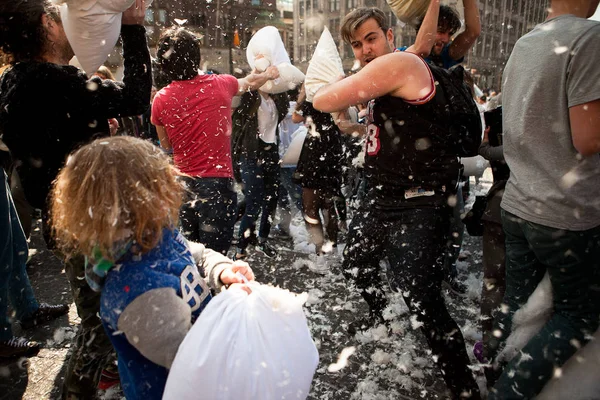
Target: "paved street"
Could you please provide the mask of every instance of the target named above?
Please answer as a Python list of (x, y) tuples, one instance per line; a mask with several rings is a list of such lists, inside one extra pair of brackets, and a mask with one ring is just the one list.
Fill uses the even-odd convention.
[[(305, 311), (313, 337), (320, 353), (320, 362), (309, 399), (430, 399), (445, 398), (445, 386), (433, 362), (421, 333), (410, 319), (410, 315), (399, 295), (390, 292), (392, 303), (386, 311), (386, 319), (392, 321), (393, 332), (389, 334), (383, 326), (353, 337), (346, 332), (348, 322), (366, 312), (366, 305), (348, 285), (340, 272), (341, 256), (328, 257), (324, 266), (307, 252), (311, 250), (306, 241), (306, 232), (297, 219), (293, 228), (294, 243), (278, 239), (274, 241), (281, 254), (273, 261), (252, 253), (249, 262), (255, 271), (259, 281), (276, 285), (298, 292), (309, 292), (309, 298)], [(15, 323), (15, 332), (42, 342), (43, 347), (38, 356), (27, 360), (0, 364), (0, 399), (54, 399), (58, 398), (70, 345), (78, 324), (76, 308), (72, 304), (69, 315), (32, 331), (21, 332)], [(478, 323), (481, 274), (481, 239), (466, 236), (463, 250), (471, 256), (458, 265), (461, 280), (469, 286), (468, 296), (464, 299), (446, 293), (447, 303), (462, 329), (471, 353), (471, 347), (479, 335)], [(38, 227), (32, 236), (29, 274), (39, 300), (53, 303), (72, 302), (69, 287), (61, 264), (45, 247)], [(348, 365), (337, 372), (328, 372), (329, 364), (336, 363), (341, 351), (355, 351), (348, 359)], [(471, 195), (484, 193), (492, 178), (486, 174), (478, 186), (472, 185)]]

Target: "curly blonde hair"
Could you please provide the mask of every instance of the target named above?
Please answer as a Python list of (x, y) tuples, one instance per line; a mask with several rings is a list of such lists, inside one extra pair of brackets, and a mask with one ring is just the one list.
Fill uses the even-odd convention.
[(51, 205), (51, 220), (53, 233), (61, 250), (68, 255), (75, 253), (90, 255), (99, 250), (104, 258), (114, 262), (117, 243), (130, 242), (143, 253), (155, 247), (161, 238), (163, 228), (176, 226), (179, 208), (182, 202), (183, 188), (177, 178), (178, 172), (163, 151), (149, 142), (131, 137), (121, 136), (98, 139), (82, 147), (69, 156), (53, 187)]

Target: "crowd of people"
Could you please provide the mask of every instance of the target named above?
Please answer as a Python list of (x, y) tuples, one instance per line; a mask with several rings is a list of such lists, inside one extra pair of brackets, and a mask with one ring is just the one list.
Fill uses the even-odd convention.
[[(38, 304), (26, 274), (27, 244), (33, 209), (41, 210), (44, 240), (63, 262), (81, 322), (71, 354), (62, 390), (63, 399), (94, 399), (101, 381), (119, 382), (127, 399), (161, 398), (178, 347), (211, 298), (229, 287), (255, 279), (247, 260), (251, 250), (272, 258), (278, 252), (269, 242), (279, 203), (284, 215), (276, 230), (289, 238), (292, 207), (298, 208), (317, 257), (327, 257), (346, 233), (342, 269), (351, 289), (359, 291), (370, 312), (347, 326), (350, 335), (387, 323), (383, 311), (389, 304), (379, 262), (387, 258), (389, 282), (402, 296), (423, 334), (452, 398), (482, 399), (461, 330), (446, 308), (441, 285), (463, 293), (456, 271), (463, 233), (465, 179), (460, 158), (481, 155), (491, 164), (494, 182), (474, 222), (483, 237), (483, 272), (481, 314), (482, 340), (473, 351), (486, 376), (488, 399), (534, 398), (561, 368), (595, 333), (600, 323), (600, 85), (600, 23), (589, 20), (600, 0), (552, 0), (547, 19), (517, 41), (503, 74), (502, 93), (487, 100), (474, 92), (473, 78), (461, 65), (482, 31), (477, 0), (464, 0), (464, 27), (456, 10), (432, 0), (417, 28), (416, 42), (397, 49), (387, 15), (377, 8), (356, 8), (344, 17), (339, 33), (362, 67), (354, 74), (321, 87), (309, 102), (304, 85), (283, 93), (268, 93), (261, 88), (281, 76), (275, 65), (240, 78), (229, 75), (201, 73), (201, 41), (182, 26), (163, 31), (157, 45), (156, 60), (152, 62), (143, 25), (146, 0), (138, 0), (122, 15), (124, 81), (115, 81), (106, 67), (89, 75), (68, 63), (74, 54), (65, 34), (57, 7), (49, 0), (16, 0), (0, 4), (0, 48), (9, 62), (0, 79), (0, 134), (11, 159), (3, 160), (4, 180), (0, 204), (0, 359), (36, 355), (39, 343), (13, 335), (7, 307), (12, 306), (15, 318), (25, 330), (68, 313), (68, 305)], [(511, 333), (513, 317), (546, 275), (550, 278), (553, 298), (552, 313), (539, 332), (511, 359), (500, 362), (498, 357)], [(305, 137), (300, 150), (291, 156), (297, 137)], [(154, 92), (153, 73), (164, 81)], [(355, 158), (362, 158), (357, 172)]]

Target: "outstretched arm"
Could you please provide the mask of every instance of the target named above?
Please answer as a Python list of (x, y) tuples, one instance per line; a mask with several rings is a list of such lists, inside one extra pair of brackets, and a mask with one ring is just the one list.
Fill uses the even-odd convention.
[(386, 95), (390, 95), (408, 100), (412, 100), (425, 97), (433, 90), (431, 77), (429, 69), (421, 59), (413, 54), (405, 52), (397, 52), (378, 57), (369, 63), (357, 73), (339, 81), (325, 86), (318, 90), (313, 99), (313, 106), (320, 111), (329, 112), (344, 111), (350, 106), (367, 102), (372, 99)]
[(438, 25), (440, 2), (439, 0), (431, 0), (430, 4), (424, 18), (416, 37), (415, 43), (405, 50), (418, 55), (424, 58), (428, 57), (430, 54), (435, 41)]
[(247, 76), (238, 80), (239, 87), (238, 92), (238, 96), (249, 90), (253, 91), (258, 89), (270, 80), (277, 79), (279, 76), (279, 72), (276, 66), (269, 66), (264, 72), (260, 73), (253, 72)]
[(454, 60), (459, 60), (466, 55), (473, 46), (480, 35), (481, 31), (481, 26), (480, 17), (477, 0), (463, 0), (465, 20), (465, 30), (456, 37), (449, 47), (449, 55)]

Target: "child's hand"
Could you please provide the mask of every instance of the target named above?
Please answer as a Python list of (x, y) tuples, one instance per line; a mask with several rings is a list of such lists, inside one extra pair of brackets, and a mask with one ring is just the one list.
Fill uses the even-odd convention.
[(255, 280), (254, 274), (248, 263), (238, 260), (234, 261), (231, 267), (225, 268), (220, 274), (219, 278), (223, 284), (228, 285), (239, 283), (244, 283), (242, 277), (238, 276), (238, 273), (242, 275), (249, 281)]

